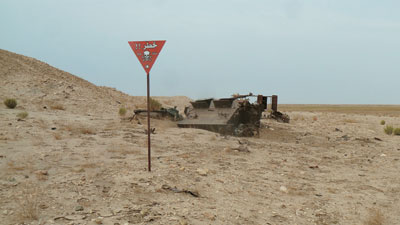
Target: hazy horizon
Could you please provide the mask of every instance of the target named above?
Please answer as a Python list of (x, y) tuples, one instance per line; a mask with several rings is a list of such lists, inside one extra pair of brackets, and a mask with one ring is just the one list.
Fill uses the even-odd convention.
[(146, 74), (129, 46), (127, 41), (162, 40), (167, 41), (150, 74), (152, 96), (187, 96), (193, 99), (212, 97), (227, 97), (234, 93), (277, 94), (281, 104), (400, 104), (396, 91), (400, 82), (400, 16), (397, 12), (400, 6), (400, 2), (386, 0), (382, 1), (286, 0), (258, 0), (250, 2), (241, 0), (227, 1), (163, 1), (159, 0), (145, 1), (53, 1), (49, 0), (29, 1), (25, 0), (17, 1), (5, 0), (0, 3), (0, 27), (3, 32), (0, 38), (0, 48), (40, 60), (101, 86), (113, 87), (131, 95), (146, 96)]

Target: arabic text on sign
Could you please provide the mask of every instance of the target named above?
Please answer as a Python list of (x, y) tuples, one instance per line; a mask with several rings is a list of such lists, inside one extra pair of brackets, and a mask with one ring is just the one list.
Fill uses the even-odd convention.
[(153, 42), (153, 44), (146, 43), (145, 47), (144, 45), (144, 50), (151, 48), (156, 48), (157, 46), (155, 42)]

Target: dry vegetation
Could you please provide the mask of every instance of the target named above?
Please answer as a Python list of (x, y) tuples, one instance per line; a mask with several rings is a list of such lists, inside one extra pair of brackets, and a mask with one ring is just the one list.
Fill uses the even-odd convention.
[(61, 140), (62, 139), (62, 135), (59, 133), (54, 133), (53, 136), (55, 139), (56, 140)]
[(53, 104), (49, 106), (51, 107), (50, 108), (54, 110), (65, 110), (65, 107), (61, 104)]
[(123, 107), (119, 109), (119, 115), (121, 116), (125, 116), (127, 112), (126, 108)]
[(385, 224), (385, 220), (384, 216), (380, 210), (374, 209), (369, 211), (368, 219), (365, 221), (365, 225), (383, 225)]
[(346, 123), (358, 123), (358, 121), (354, 119), (344, 119), (343, 122)]
[(150, 109), (151, 111), (156, 110), (160, 110), (162, 106), (162, 105), (157, 99), (151, 98), (150, 99)]
[(8, 99), (4, 100), (4, 105), (5, 103), (6, 107), (12, 109), (16, 107), (17, 105), (17, 101), (14, 99)]
[(94, 130), (95, 129), (84, 127), (78, 129), (81, 134), (86, 134), (91, 135), (96, 134)]
[(39, 218), (40, 214), (40, 207), (42, 203), (43, 199), (43, 193), (41, 189), (39, 188), (37, 184), (33, 183), (25, 183), (27, 184), (22, 184), (20, 190), (16, 193), (18, 193), (15, 197), (17, 203), (19, 207), (18, 210), (19, 210), (16, 214), (17, 218), (15, 218), (19, 221), (31, 220), (35, 220)]
[(391, 135), (392, 134), (394, 129), (393, 126), (389, 125), (386, 125), (385, 129), (384, 127), (384, 132), (389, 135)]
[(29, 114), (26, 112), (21, 112), (17, 114), (16, 117), (21, 119), (25, 119)]
[(96, 134), (95, 129), (94, 129), (90, 127), (86, 127), (85, 125), (77, 124), (67, 124), (62, 126), (62, 130), (64, 130), (70, 132), (70, 134), (75, 135), (84, 134), (91, 135)]

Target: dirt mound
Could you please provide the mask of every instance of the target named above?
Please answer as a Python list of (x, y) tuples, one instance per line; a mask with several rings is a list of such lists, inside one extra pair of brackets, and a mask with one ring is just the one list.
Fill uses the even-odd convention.
[[(0, 74), (1, 78), (0, 82), (1, 88), (0, 93), (0, 97), (2, 101), (6, 98), (16, 98), (20, 106), (28, 110), (42, 110), (53, 109), (64, 110), (75, 113), (83, 114), (116, 113), (119, 107), (126, 107), (129, 111), (146, 106), (146, 97), (132, 97), (113, 88), (105, 87), (100, 87), (67, 72), (60, 70), (33, 58), (17, 54), (0, 49)], [(153, 97), (166, 106), (178, 106), (179, 110), (189, 103), (190, 99), (182, 95), (177, 97)]]

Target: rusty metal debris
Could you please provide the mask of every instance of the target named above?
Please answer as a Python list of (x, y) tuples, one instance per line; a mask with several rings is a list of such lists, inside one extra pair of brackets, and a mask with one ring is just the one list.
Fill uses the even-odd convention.
[(194, 197), (200, 197), (199, 193), (196, 191), (192, 191), (184, 189), (179, 189), (175, 187), (172, 187), (166, 184), (163, 184), (161, 188), (165, 190), (167, 190), (171, 191), (175, 193), (184, 193), (189, 194)]
[(268, 118), (277, 120), (278, 122), (289, 123), (290, 119), (290, 117), (286, 114), (284, 114), (278, 111), (271, 111), (271, 112), (268, 116)]
[[(178, 110), (177, 110), (175, 106), (174, 108), (162, 108), (159, 110), (154, 110), (150, 111), (150, 117), (153, 118), (161, 119), (162, 118), (168, 118), (174, 121), (178, 121), (183, 119)], [(143, 109), (136, 109), (138, 110), (134, 110), (134, 115), (137, 116), (135, 115), (147, 116), (147, 110)]]
[[(184, 113), (185, 111), (186, 118), (178, 122), (178, 127), (189, 128), (199, 128), (230, 135), (241, 136), (253, 136), (259, 133), (260, 121), (262, 114), (267, 108), (268, 102), (268, 98), (272, 98), (271, 105), (271, 110), (274, 115), (283, 114), (277, 111), (277, 95), (270, 96), (256, 95), (250, 93), (247, 95), (235, 95), (230, 98), (212, 99), (214, 98), (199, 100), (191, 102), (191, 107), (186, 107)], [(250, 102), (249, 97), (257, 97), (257, 101), (253, 103)], [(283, 122), (288, 121), (290, 119), (282, 119)], [(283, 115), (278, 118), (285, 118)]]

